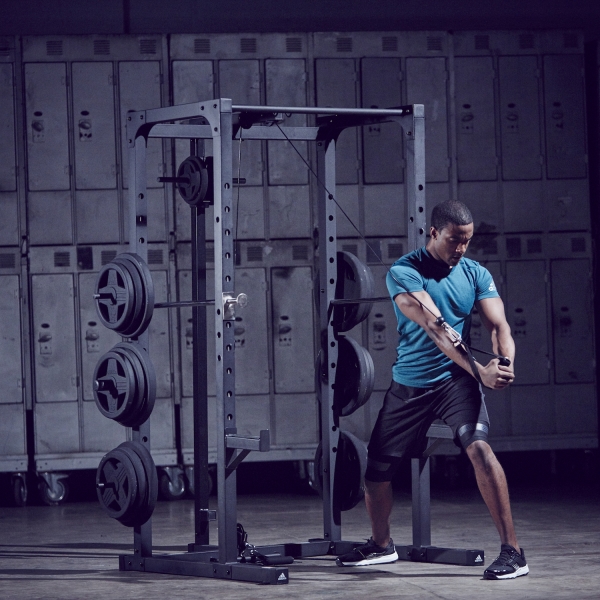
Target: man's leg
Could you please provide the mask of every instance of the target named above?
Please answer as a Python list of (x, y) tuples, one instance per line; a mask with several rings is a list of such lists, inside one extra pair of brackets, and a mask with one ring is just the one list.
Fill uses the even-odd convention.
[(386, 547), (390, 539), (390, 519), (393, 503), (393, 492), (391, 482), (376, 482), (365, 480), (365, 501), (367, 512), (371, 521), (372, 533), (372, 538), (375, 543), (382, 547)]
[(519, 548), (513, 523), (507, 484), (504, 472), (493, 451), (487, 442), (480, 440), (476, 440), (467, 447), (466, 451), (474, 467), (477, 483), (480, 491), (498, 531), (501, 539), (501, 544), (508, 544), (519, 550)]

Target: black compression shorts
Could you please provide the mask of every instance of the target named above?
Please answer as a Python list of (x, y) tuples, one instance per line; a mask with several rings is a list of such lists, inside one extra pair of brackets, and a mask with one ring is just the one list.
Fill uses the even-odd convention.
[(404, 457), (418, 457), (422, 455), (427, 443), (426, 433), (433, 421), (441, 419), (452, 429), (455, 441), (465, 448), (475, 440), (486, 440), (489, 427), (489, 420), (481, 387), (475, 379), (465, 372), (443, 382), (433, 389), (408, 387), (393, 381), (385, 396), (384, 401), (372, 433), (368, 448), (368, 465), (366, 475), (367, 480), (376, 482), (391, 481), (401, 462)]

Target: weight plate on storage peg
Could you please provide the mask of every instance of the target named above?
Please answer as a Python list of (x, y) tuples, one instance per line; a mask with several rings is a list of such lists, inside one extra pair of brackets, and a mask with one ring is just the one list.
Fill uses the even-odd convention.
[(136, 453), (142, 462), (144, 468), (147, 484), (147, 495), (146, 500), (142, 502), (134, 524), (141, 525), (145, 523), (151, 516), (156, 505), (158, 493), (158, 478), (155, 464), (149, 451), (141, 442), (135, 441), (125, 441), (118, 447), (122, 449), (127, 448)]
[(375, 377), (373, 361), (369, 352), (351, 337), (340, 335), (338, 339), (338, 358), (336, 368), (335, 383), (333, 401), (335, 409), (341, 417), (350, 415), (367, 402), (371, 395), (374, 387)]
[[(352, 253), (340, 250), (337, 254), (337, 277), (335, 299), (349, 299), (372, 298), (374, 293), (374, 281), (372, 273), (369, 267), (361, 261)], [(348, 331), (367, 318), (372, 307), (372, 303), (355, 303), (357, 304), (335, 305), (333, 313), (333, 320), (334, 328), (339, 332)]]
[(120, 520), (130, 518), (135, 511), (138, 494), (138, 478), (133, 463), (125, 453), (117, 448), (106, 454), (101, 460), (96, 473), (96, 484), (97, 496), (101, 506), (110, 517)]
[(209, 184), (209, 171), (204, 160), (197, 156), (188, 156), (179, 166), (177, 173), (177, 188), (183, 200), (191, 206), (195, 206), (202, 202), (207, 195)]
[(137, 391), (136, 378), (133, 367), (129, 359), (114, 351), (110, 351), (101, 357), (94, 370), (93, 390), (95, 402), (102, 415), (119, 422), (130, 414), (137, 401)]
[(100, 321), (108, 328), (119, 332), (124, 328), (128, 326), (132, 318), (135, 301), (135, 295), (134, 284), (129, 270), (118, 264), (111, 262), (102, 267), (97, 278), (94, 296), (97, 311)]

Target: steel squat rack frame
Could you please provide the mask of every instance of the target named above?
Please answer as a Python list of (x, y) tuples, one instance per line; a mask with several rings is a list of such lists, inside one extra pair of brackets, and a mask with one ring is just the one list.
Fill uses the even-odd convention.
[[(146, 147), (149, 138), (177, 138), (190, 140), (191, 155), (197, 155), (202, 140), (213, 139), (215, 338), (217, 461), (218, 511), (208, 509), (208, 449), (206, 321), (206, 296), (205, 205), (191, 206), (192, 255), (193, 342), (195, 538), (185, 554), (153, 555), (151, 520), (134, 528), (134, 554), (119, 556), (119, 570), (177, 574), (238, 580), (268, 584), (288, 583), (288, 567), (238, 562), (236, 468), (250, 451), (270, 451), (269, 431), (261, 431), (258, 437), (240, 437), (236, 431), (234, 336), (235, 309), (242, 296), (236, 296), (234, 274), (233, 141), (240, 140), (316, 141), (318, 162), (319, 300), (319, 332), (327, 371), (321, 382), (320, 422), (323, 457), (323, 538), (302, 543), (286, 543), (256, 548), (262, 553), (301, 557), (343, 553), (357, 544), (341, 540), (341, 514), (333, 501), (336, 452), (340, 436), (339, 417), (333, 412), (333, 386), (338, 350), (329, 309), (335, 297), (337, 270), (336, 259), (335, 147), (338, 136), (346, 128), (391, 121), (398, 123), (403, 131), (407, 172), (407, 220), (409, 250), (423, 245), (425, 238), (424, 106), (416, 104), (390, 109), (360, 109), (232, 105), (231, 99), (221, 98), (207, 101), (154, 109), (128, 112), (126, 125), (130, 161), (129, 215), (130, 249), (147, 261)], [(474, 551), (439, 549), (430, 546), (428, 470), (427, 459), (413, 459), (413, 489), (425, 490), (422, 500), (415, 503), (413, 492), (413, 546), (399, 547), (401, 559), (472, 564), (463, 554)], [(269, 127), (294, 113), (317, 115), (315, 127)], [(150, 448), (150, 423), (148, 419), (143, 425), (133, 428), (133, 439)], [(209, 545), (209, 524), (218, 518), (218, 546)], [(148, 350), (148, 335), (145, 331), (137, 341)], [(204, 124), (177, 123), (191, 119), (203, 119)]]

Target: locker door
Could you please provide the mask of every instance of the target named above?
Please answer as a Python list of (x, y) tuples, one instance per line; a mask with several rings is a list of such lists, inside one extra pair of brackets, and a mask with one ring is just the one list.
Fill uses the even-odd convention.
[(21, 363), (22, 352), (21, 347), (21, 329), (20, 308), (19, 275), (5, 275), (0, 277), (0, 357), (0, 379), (3, 383), (2, 392), (0, 396), (0, 404), (22, 403), (23, 377)]
[[(142, 110), (161, 107), (161, 82), (160, 63), (156, 61), (124, 61), (119, 63), (119, 85), (121, 128), (122, 172), (123, 185), (126, 189), (129, 184), (129, 149), (127, 145), (126, 131), (127, 115), (127, 110)], [(163, 175), (164, 165), (162, 150), (162, 141), (158, 139), (149, 139), (147, 150), (147, 187), (154, 188), (163, 187), (162, 183), (157, 183), (157, 178)]]
[(66, 68), (64, 63), (27, 63), (25, 69), (28, 166), (29, 190), (70, 190), (70, 187), (67, 108), (66, 93)]
[(547, 175), (548, 179), (579, 178), (586, 177), (586, 157), (583, 66), (582, 55), (546, 55), (543, 61), (546, 146), (546, 155)]
[(455, 60), (455, 81), (457, 145), (457, 165), (459, 181), (488, 181), (497, 179), (495, 130), (494, 115), (494, 71), (491, 57), (462, 57)]
[(506, 314), (516, 346), (515, 372), (516, 376), (514, 385), (549, 383), (549, 366), (547, 328), (546, 285), (546, 269), (544, 261), (506, 261)]
[(541, 162), (538, 67), (536, 56), (507, 56), (499, 58), (500, 111), (502, 152), (502, 175), (504, 180), (533, 180), (541, 178)]
[[(363, 127), (363, 166), (365, 183), (403, 183), (403, 133), (401, 127), (395, 123), (384, 123)], [(401, 72), (400, 59), (394, 58), (362, 58), (361, 66), (362, 108), (388, 108), (402, 105), (401, 84)]]
[(76, 345), (74, 319), (74, 299), (73, 278), (71, 274), (32, 275), (33, 340), (36, 392), (36, 402), (77, 401), (77, 388)]
[(12, 64), (0, 64), (0, 137), (3, 141), (0, 145), (0, 191), (16, 191), (16, 169), (15, 136), (14, 94), (13, 71)]
[[(156, 372), (157, 388), (157, 398), (171, 398), (171, 368), (169, 334), (169, 310), (157, 309), (154, 313), (148, 329), (149, 333), (149, 353)], [(158, 271), (152, 271), (152, 277), (154, 284), (156, 302), (167, 302), (167, 275), (166, 271), (160, 270)]]
[[(317, 106), (324, 107), (347, 108), (353, 108), (357, 106), (356, 95), (356, 68), (354, 59), (316, 59), (316, 96)], [(342, 132), (336, 145), (336, 184), (353, 184), (358, 183), (358, 177), (357, 166), (358, 162), (357, 145), (358, 138), (356, 128), (349, 128)]]
[(406, 76), (407, 100), (408, 104), (425, 104), (425, 138), (426, 182), (448, 182), (449, 155), (448, 146), (447, 99), (447, 82), (446, 59), (442, 57), (434, 58), (406, 58)]
[(315, 363), (313, 333), (312, 271), (310, 267), (280, 267), (272, 269), (271, 274), (274, 362), (275, 378), (275, 393), (314, 392), (314, 367)]
[[(470, 336), (471, 344), (476, 348), (493, 352), (490, 334), (486, 329), (481, 320), (477, 307), (472, 311)], [(497, 289), (500, 294), (501, 292), (499, 285), (502, 280), (500, 263), (496, 261), (481, 263), (490, 271)], [(475, 357), (480, 363), (484, 365), (488, 363), (491, 357), (475, 352)]]
[[(265, 64), (266, 90), (266, 104), (273, 106), (306, 106), (307, 101), (306, 82), (306, 67), (304, 59), (266, 59)], [(308, 168), (288, 141), (267, 141), (269, 172), (269, 185), (308, 184)], [(306, 126), (306, 115), (296, 114), (286, 118), (283, 126)], [(308, 161), (307, 142), (297, 141), (292, 143), (304, 158)]]
[(591, 294), (591, 266), (588, 259), (570, 259), (551, 261), (552, 303), (552, 321), (554, 349), (555, 383), (578, 383), (594, 381), (594, 363), (593, 324)]
[[(260, 86), (260, 69), (258, 60), (221, 60), (219, 64), (219, 79), (220, 97), (232, 99), (233, 104), (244, 105), (260, 105), (261, 101)], [(263, 166), (261, 142), (257, 140), (241, 142), (241, 169), (239, 169), (240, 143), (236, 141), (233, 145), (233, 169), (234, 177), (238, 178), (238, 169), (240, 173), (239, 177), (246, 180), (244, 185), (262, 185), (263, 181), (262, 174)]]

